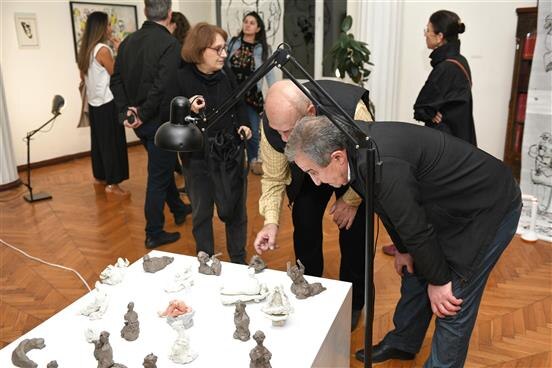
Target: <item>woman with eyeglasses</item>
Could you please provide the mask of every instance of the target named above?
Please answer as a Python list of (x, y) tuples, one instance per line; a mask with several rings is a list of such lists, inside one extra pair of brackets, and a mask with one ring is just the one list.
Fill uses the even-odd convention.
[(433, 50), (430, 55), (432, 70), (414, 105), (414, 118), (419, 121), (423, 121), (427, 126), (441, 130), (466, 141), (476, 145), (476, 135), (473, 116), (472, 85), (471, 71), (467, 61), (460, 53), (460, 42), (458, 35), (465, 31), (465, 25), (461, 21), (458, 15), (453, 12), (445, 10), (441, 10), (432, 14), (424, 31), (427, 48)]
[[(253, 72), (259, 68), (267, 58), (271, 52), (271, 50), (267, 43), (265, 27), (264, 22), (257, 12), (253, 11), (246, 14), (243, 19), (242, 28), (237, 37), (233, 37), (229, 42), (227, 63), (231, 68), (235, 75), (238, 83), (241, 84), (247, 80)], [(245, 94), (246, 107), (252, 130), (252, 137), (247, 144), (247, 158), (252, 172), (257, 175), (262, 175), (262, 163), (258, 160), (258, 156), (260, 136), (259, 126), (260, 114), (263, 110), (264, 103), (262, 91), (263, 85), (263, 78)], [(274, 74), (272, 70), (265, 77), (267, 83), (269, 88), (274, 82)]]
[[(212, 223), (214, 206), (216, 205), (218, 217), (225, 223), (227, 248), (230, 260), (235, 263), (245, 264), (247, 219), (245, 206), (247, 177), (245, 169), (244, 139), (248, 139), (252, 136), (245, 105), (242, 100), (204, 133), (204, 151), (185, 154), (182, 161), (186, 185), (192, 208), (193, 233), (197, 252), (203, 251), (213, 256), (215, 249)], [(237, 83), (232, 72), (224, 66), (228, 55), (226, 45), (227, 33), (219, 27), (203, 22), (194, 26), (187, 34), (182, 51), (183, 65), (178, 72), (176, 95), (188, 97), (192, 103), (193, 114), (200, 118), (208, 116), (236, 93)], [(210, 121), (199, 123), (204, 127)]]

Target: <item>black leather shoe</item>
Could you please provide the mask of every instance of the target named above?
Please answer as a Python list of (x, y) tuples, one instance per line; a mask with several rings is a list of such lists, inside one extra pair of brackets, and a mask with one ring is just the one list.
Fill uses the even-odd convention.
[(174, 216), (174, 221), (176, 225), (182, 225), (186, 220), (187, 215), (189, 215), (192, 211), (191, 205), (189, 205), (185, 204), (185, 208), (184, 212), (181, 213)]
[(362, 315), (362, 309), (352, 309), (351, 320), (351, 331), (354, 331), (357, 327), (359, 323), (361, 315)]
[[(396, 349), (388, 345), (381, 341), (380, 343), (372, 347), (372, 363), (377, 363), (386, 361), (391, 359), (402, 360), (413, 360), (416, 354)], [(356, 351), (355, 356), (357, 360), (364, 362), (364, 349)]]
[(163, 231), (159, 236), (155, 237), (153, 237), (147, 236), (145, 242), (145, 247), (149, 249), (152, 249), (158, 247), (162, 245), (171, 243), (176, 242), (179, 238), (180, 240), (180, 233), (178, 232), (173, 232), (171, 233)]

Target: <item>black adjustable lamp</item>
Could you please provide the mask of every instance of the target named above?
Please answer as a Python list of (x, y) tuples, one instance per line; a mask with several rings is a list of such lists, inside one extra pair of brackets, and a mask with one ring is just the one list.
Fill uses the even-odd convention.
[[(206, 131), (231, 109), (251, 87), (265, 76), (273, 67), (278, 67), (313, 103), (320, 113), (324, 114), (337, 128), (347, 136), (349, 141), (356, 150), (363, 151), (366, 156), (367, 168), (367, 177), (365, 188), (366, 197), (365, 213), (366, 217), (365, 236), (365, 304), (366, 310), (364, 356), (364, 367), (371, 367), (372, 359), (372, 335), (374, 307), (373, 263), (374, 257), (374, 200), (375, 168), (375, 149), (369, 137), (356, 126), (353, 120), (344, 110), (308, 73), (290, 54), (289, 46), (281, 45), (244, 83), (241, 89), (223, 104), (206, 117), (202, 119), (206, 126), (200, 129), (196, 124), (200, 119), (189, 117), (190, 103), (185, 97), (175, 97), (171, 103), (171, 114), (170, 121), (163, 124), (158, 130), (155, 136), (155, 144), (162, 149), (179, 152), (188, 152), (201, 150), (203, 146), (203, 139), (202, 132)], [(337, 122), (332, 112), (325, 108), (284, 66), (289, 62), (297, 67), (312, 84), (317, 91), (329, 101), (339, 112), (338, 117), (341, 122)], [(351, 135), (347, 130), (343, 128), (342, 123), (355, 130), (355, 136)]]

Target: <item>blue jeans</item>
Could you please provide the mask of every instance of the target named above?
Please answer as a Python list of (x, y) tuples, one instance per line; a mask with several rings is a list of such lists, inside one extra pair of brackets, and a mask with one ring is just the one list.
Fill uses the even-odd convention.
[[(492, 242), (488, 246), (487, 252), (476, 261), (472, 278), (466, 282), (452, 271), (452, 290), (455, 297), (463, 300), (460, 311), (454, 316), (436, 319), (435, 331), (432, 340), (431, 352), (423, 367), (463, 367), (466, 357), (471, 335), (477, 316), (480, 303), (489, 274), (514, 235), (516, 230), (521, 210), (515, 209), (507, 214), (503, 219)], [(405, 273), (401, 286), (401, 297), (396, 307), (393, 319), (395, 329), (389, 332), (383, 340), (386, 344), (400, 350), (413, 353), (417, 353), (420, 349), (432, 316), (432, 312), (427, 292), (427, 281), (415, 275)]]
[(252, 133), (252, 137), (247, 142), (247, 147), (246, 145), (247, 153), (247, 158), (249, 164), (253, 160), (258, 158), (259, 145), (260, 139), (260, 131), (259, 126), (260, 118), (258, 113), (256, 109), (251, 106), (246, 104), (247, 115), (251, 126)]

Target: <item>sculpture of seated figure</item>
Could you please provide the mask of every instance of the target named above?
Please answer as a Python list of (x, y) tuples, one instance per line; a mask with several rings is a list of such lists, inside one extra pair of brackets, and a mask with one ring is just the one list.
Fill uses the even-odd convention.
[(253, 255), (249, 263), (249, 268), (253, 268), (255, 271), (255, 273), (259, 273), (260, 272), (266, 268), (266, 264), (265, 263), (259, 255)]
[(146, 368), (157, 368), (156, 361), (157, 363), (157, 356), (152, 353), (150, 353), (144, 358), (143, 367)]
[(143, 267), (144, 271), (150, 273), (154, 273), (163, 269), (174, 261), (174, 257), (163, 256), (161, 257), (150, 257), (147, 253), (143, 258)]
[(246, 304), (242, 302), (238, 302), (235, 306), (234, 318), (234, 322), (236, 329), (234, 332), (233, 337), (242, 341), (246, 341), (250, 339), (250, 334), (249, 327), (250, 319), (248, 315), (245, 310), (246, 308)]
[(133, 302), (128, 303), (128, 312), (124, 315), (125, 325), (121, 331), (121, 337), (128, 341), (133, 341), (137, 339), (140, 331), (138, 317), (137, 313), (133, 310), (134, 306)]
[(272, 355), (270, 352), (263, 344), (265, 337), (264, 333), (259, 330), (253, 335), (253, 339), (257, 342), (257, 346), (254, 347), (250, 352), (250, 368), (271, 368), (270, 360)]
[(299, 265), (290, 266), (290, 262), (287, 262), (287, 274), (293, 282), (291, 286), (291, 290), (293, 294), (295, 294), (298, 299), (304, 299), (318, 294), (327, 289), (321, 285), (318, 281), (317, 283), (309, 284), (304, 277), (305, 268), (298, 258), (297, 263)]
[(113, 358), (113, 353), (112, 348), (109, 342), (109, 332), (105, 331), (102, 331), (98, 340), (93, 341), (95, 347), (94, 352), (94, 356), (98, 362), (98, 368), (126, 368), (126, 366), (120, 364), (114, 363)]
[(267, 298), (267, 303), (262, 309), (268, 318), (272, 320), (272, 326), (283, 326), (289, 315), (293, 310), (287, 296), (283, 290), (282, 286), (276, 286)]
[[(200, 264), (197, 272), (207, 275), (215, 275), (219, 276), (221, 273), (221, 264), (217, 257), (221, 255), (221, 253), (215, 254), (210, 257), (206, 252), (200, 251), (197, 256), (198, 260)], [(207, 264), (211, 261), (211, 265)]]

